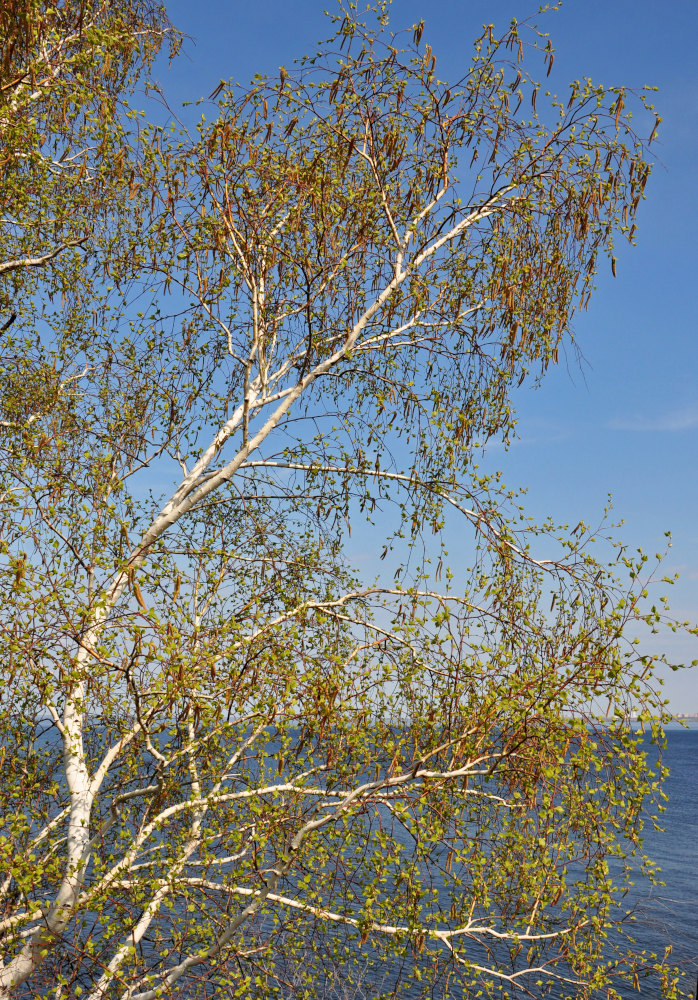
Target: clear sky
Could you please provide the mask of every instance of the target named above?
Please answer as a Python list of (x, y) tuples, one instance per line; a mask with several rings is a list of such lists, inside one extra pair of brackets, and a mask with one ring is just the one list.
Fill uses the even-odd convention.
[[(653, 149), (657, 161), (639, 217), (637, 246), (618, 245), (618, 278), (602, 273), (589, 310), (575, 319), (575, 336), (583, 357), (581, 364), (572, 353), (536, 390), (525, 388), (517, 395), (520, 439), (507, 451), (490, 449), (487, 462), (503, 470), (509, 487), (529, 487), (529, 513), (542, 518), (549, 514), (560, 522), (597, 521), (611, 493), (614, 519), (623, 519), (622, 539), (653, 554), (666, 548), (665, 530), (672, 530), (673, 544), (663, 571), (681, 573), (681, 581), (670, 593), (676, 616), (698, 621), (698, 324), (696, 229), (698, 225), (698, 78), (696, 58), (698, 2), (690, 0), (566, 0), (559, 11), (535, 19), (551, 36), (557, 53), (550, 87), (564, 94), (570, 81), (585, 75), (605, 85), (657, 85), (656, 106), (664, 121)], [(222, 78), (246, 82), (257, 72), (272, 73), (307, 52), (331, 32), (323, 12), (334, 0), (258, 0), (253, 4), (232, 0), (170, 0), (167, 5), (172, 22), (191, 38), (171, 70), (160, 69), (160, 80), (172, 104), (208, 95)], [(536, 14), (537, 4), (519, 0), (393, 0), (392, 26), (404, 28), (423, 18), (442, 79), (457, 78), (468, 64), (472, 41), (486, 22), (504, 30), (513, 15), (520, 20)], [(698, 669), (668, 675), (665, 689), (674, 711), (698, 713)], [(671, 654), (678, 662), (698, 658), (698, 641), (669, 638)]]

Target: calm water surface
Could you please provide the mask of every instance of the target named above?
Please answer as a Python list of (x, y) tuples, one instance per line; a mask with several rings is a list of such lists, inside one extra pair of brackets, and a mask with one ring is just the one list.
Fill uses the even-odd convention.
[(653, 950), (661, 950), (667, 941), (673, 948), (671, 959), (684, 968), (694, 987), (698, 970), (698, 727), (683, 729), (671, 727), (666, 732), (667, 745), (663, 757), (669, 768), (669, 776), (665, 785), (669, 798), (662, 822), (666, 832), (662, 834), (650, 829), (646, 830), (645, 848), (648, 855), (660, 864), (665, 885), (654, 889), (648, 898), (645, 893), (645, 925), (639, 924), (637, 938)]
[[(644, 853), (661, 867), (661, 880), (665, 885), (651, 886), (641, 877), (623, 901), (624, 910), (634, 908), (637, 918), (631, 933), (639, 948), (655, 953), (661, 958), (668, 944), (672, 950), (667, 964), (677, 966), (685, 973), (680, 988), (698, 1000), (696, 985), (698, 974), (698, 725), (687, 730), (672, 724), (666, 731), (666, 744), (661, 757), (670, 770), (663, 788), (669, 797), (661, 821), (665, 832), (657, 831), (649, 823), (644, 830)], [(627, 1000), (659, 1000), (661, 994), (657, 977), (640, 981), (639, 990), (620, 988)], [(415, 1000), (423, 995), (416, 983), (405, 982), (396, 993), (404, 1000)], [(533, 995), (521, 990), (512, 990), (511, 1000), (520, 1000)], [(648, 761), (652, 768), (656, 757), (656, 750), (649, 746)], [(555, 990), (549, 996), (555, 1000)]]

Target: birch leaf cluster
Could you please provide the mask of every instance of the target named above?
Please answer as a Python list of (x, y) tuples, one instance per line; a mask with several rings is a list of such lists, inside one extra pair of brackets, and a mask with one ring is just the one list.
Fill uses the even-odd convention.
[[(51, 5), (30, 0), (3, 7), (0, 124), (3, 134), (1, 303), (10, 318), (3, 335), (0, 542), (3, 802), (0, 841), (0, 996), (151, 1000), (161, 996), (320, 997), (341, 995), (459, 997), (472, 990), (615, 996), (647, 975), (675, 994), (676, 976), (662, 961), (634, 947), (622, 901), (633, 877), (656, 877), (642, 850), (642, 827), (661, 808), (661, 768), (652, 745), (626, 722), (629, 711), (661, 716), (656, 663), (634, 639), (659, 627), (669, 612), (646, 602), (647, 559), (614, 542), (609, 529), (532, 524), (516, 495), (480, 466), (483, 445), (513, 435), (513, 388), (542, 377), (572, 338), (573, 313), (588, 304), (598, 266), (614, 261), (614, 240), (629, 238), (650, 170), (648, 140), (657, 120), (641, 96), (577, 80), (562, 101), (535, 80), (553, 66), (550, 40), (528, 24), (479, 35), (457, 81), (444, 82), (421, 24), (394, 34), (383, 5), (362, 18), (347, 7), (331, 17), (333, 38), (276, 78), (216, 87), (197, 128), (131, 114), (126, 103), (162, 45), (178, 44), (163, 12), (143, 0), (95, 0)], [(357, 560), (357, 531), (372, 552)]]

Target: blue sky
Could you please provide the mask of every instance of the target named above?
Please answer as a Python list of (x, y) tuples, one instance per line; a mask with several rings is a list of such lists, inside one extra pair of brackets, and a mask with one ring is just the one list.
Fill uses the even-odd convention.
[[(652, 554), (666, 548), (665, 530), (672, 530), (673, 542), (663, 572), (681, 571), (681, 581), (670, 592), (676, 617), (698, 620), (698, 336), (696, 225), (698, 221), (698, 77), (694, 50), (698, 33), (698, 4), (693, 0), (674, 0), (663, 6), (655, 0), (569, 0), (557, 11), (535, 20), (550, 33), (557, 53), (550, 86), (563, 93), (571, 80), (587, 75), (605, 85), (657, 85), (656, 106), (664, 119), (654, 153), (658, 159), (640, 212), (636, 247), (618, 246), (618, 278), (602, 273), (588, 312), (575, 318), (575, 333), (582, 360), (570, 352), (538, 389), (524, 388), (516, 395), (520, 438), (509, 451), (489, 449), (487, 463), (502, 470), (509, 487), (529, 487), (527, 505), (532, 515), (570, 523), (596, 523), (612, 493), (614, 520), (624, 520), (622, 538)], [(173, 23), (191, 38), (170, 72), (163, 66), (159, 78), (172, 104), (210, 94), (221, 78), (247, 82), (255, 72), (272, 73), (308, 51), (331, 31), (323, 12), (333, 0), (260, 0), (254, 5), (233, 0), (171, 0), (166, 4)], [(396, 29), (426, 19), (425, 35), (437, 55), (440, 78), (457, 77), (468, 62), (471, 44), (485, 21), (504, 30), (512, 15), (520, 20), (536, 13), (536, 4), (507, 0), (394, 0), (391, 19)], [(668, 675), (665, 687), (673, 711), (698, 713), (698, 670)], [(678, 662), (698, 658), (698, 642), (671, 636), (662, 639)]]

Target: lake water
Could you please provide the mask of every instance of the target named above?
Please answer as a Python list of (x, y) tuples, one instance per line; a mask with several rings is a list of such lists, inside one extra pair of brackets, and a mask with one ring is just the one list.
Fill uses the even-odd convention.
[(636, 893), (636, 900), (644, 904), (644, 919), (638, 926), (637, 940), (660, 952), (667, 940), (674, 948), (670, 959), (687, 971), (685, 988), (693, 992), (698, 974), (698, 727), (683, 729), (671, 726), (666, 731), (667, 744), (662, 757), (670, 769), (665, 788), (669, 798), (663, 822), (666, 833), (662, 834), (650, 829), (646, 830), (645, 852), (660, 864), (665, 886), (655, 888), (649, 898), (645, 894)]
[[(638, 877), (637, 884), (623, 900), (623, 909), (634, 910), (637, 918), (631, 929), (637, 948), (662, 957), (668, 944), (672, 950), (666, 965), (678, 966), (683, 973), (680, 989), (691, 997), (696, 996), (696, 981), (698, 974), (698, 726), (688, 729), (672, 725), (666, 729), (666, 744), (661, 757), (670, 770), (664, 788), (669, 797), (661, 821), (666, 832), (657, 832), (649, 823), (644, 829), (644, 853), (660, 865), (663, 885), (649, 886), (647, 881)], [(336, 982), (323, 994), (329, 1000), (340, 1000), (349, 996), (356, 1000), (374, 995), (374, 991), (398, 997), (402, 1000), (440, 1000), (442, 994), (412, 980), (405, 968), (399, 969), (388, 961), (380, 967), (366, 965), (363, 989), (344, 993)], [(653, 975), (638, 982), (639, 990), (626, 986), (618, 986), (625, 1000), (659, 1000), (661, 995), (658, 977)], [(534, 986), (531, 994), (522, 989), (510, 990), (510, 1000), (526, 1000), (537, 995)], [(466, 997), (456, 987), (448, 993), (453, 1000)], [(554, 987), (548, 996), (553, 1000), (562, 996)], [(649, 759), (653, 762), (656, 751), (650, 750)]]
[[(673, 949), (666, 963), (678, 966), (683, 973), (681, 989), (698, 1000), (696, 985), (698, 974), (698, 726), (686, 729), (673, 724), (666, 728), (666, 746), (662, 752), (662, 759), (670, 770), (664, 788), (669, 798), (661, 821), (665, 832), (656, 831), (650, 824), (645, 827), (644, 853), (661, 866), (661, 886), (648, 887), (646, 880), (640, 880), (624, 901), (624, 908), (636, 908), (637, 922), (633, 928), (633, 936), (639, 948), (662, 955), (667, 944)], [(659, 1000), (661, 993), (657, 976), (639, 981), (639, 991), (620, 988), (627, 1000)], [(418, 985), (405, 981), (398, 992), (402, 1000), (415, 1000), (424, 996)], [(512, 990), (511, 1000), (521, 1000), (536, 993), (531, 994), (523, 990)], [(554, 999), (556, 993), (554, 989), (550, 996)]]
[[(660, 833), (649, 827), (645, 829), (645, 853), (661, 866), (664, 885), (653, 887), (649, 892), (646, 883), (639, 884), (625, 900), (624, 905), (636, 907), (638, 918), (634, 935), (639, 947), (661, 954), (668, 943), (673, 949), (668, 963), (680, 966), (684, 973), (682, 989), (692, 996), (696, 995), (696, 979), (698, 975), (698, 725), (687, 730), (671, 725), (667, 730), (663, 759), (670, 772), (664, 788), (669, 798), (662, 821), (667, 833)], [(363, 988), (347, 993), (341, 989), (341, 975), (325, 993), (326, 1000), (345, 1000), (349, 995), (356, 1000), (387, 988), (402, 1000), (414, 1000), (425, 995), (422, 987), (405, 975), (384, 966), (382, 981), (375, 981), (368, 963)], [(654, 978), (640, 981), (640, 992), (627, 992), (625, 1000), (659, 1000), (658, 982)], [(200, 987), (192, 992), (183, 984), (179, 994), (183, 999), (219, 996)], [(528, 995), (523, 991), (512, 991), (511, 1000), (521, 1000)], [(368, 958), (365, 950), (358, 959)], [(435, 994), (428, 993), (435, 1000), (440, 1000)], [(452, 998), (461, 995), (454, 991)]]

